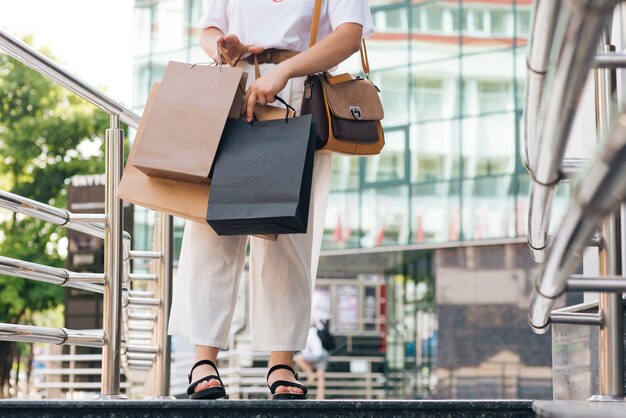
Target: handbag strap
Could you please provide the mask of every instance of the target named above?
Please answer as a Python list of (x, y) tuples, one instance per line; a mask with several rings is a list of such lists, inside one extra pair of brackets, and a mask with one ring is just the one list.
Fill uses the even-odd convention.
[[(309, 42), (309, 49), (316, 43), (321, 15), (323, 0), (316, 0), (315, 3)], [(369, 78), (370, 68), (365, 39), (362, 39), (362, 45), (360, 49), (360, 53), (362, 68), (365, 75), (368, 80)]]
[(323, 0), (316, 0), (315, 4), (313, 17), (311, 31), (310, 35), (309, 48), (313, 46), (316, 43), (321, 15), (322, 4)]

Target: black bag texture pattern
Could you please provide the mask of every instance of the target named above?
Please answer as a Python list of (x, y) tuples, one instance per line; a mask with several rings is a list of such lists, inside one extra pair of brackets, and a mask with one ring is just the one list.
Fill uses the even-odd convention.
[(244, 235), (306, 233), (307, 228), (313, 168), (315, 129), (311, 115), (287, 119), (258, 121), (251, 124), (239, 119), (228, 119), (220, 143), (213, 168), (210, 194), (207, 211), (206, 220), (218, 235)]

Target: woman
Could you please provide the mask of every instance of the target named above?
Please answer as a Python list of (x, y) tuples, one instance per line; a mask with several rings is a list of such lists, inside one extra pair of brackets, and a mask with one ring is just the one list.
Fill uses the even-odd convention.
[[(225, 391), (215, 364), (219, 350), (226, 348), (248, 242), (250, 242), (250, 318), (252, 349), (271, 352), (267, 380), (270, 391), (275, 399), (305, 399), (306, 391), (292, 368), (294, 352), (303, 349), (306, 344), (313, 292), (331, 174), (331, 155), (317, 152), (314, 160), (313, 181), (307, 234), (282, 235), (274, 242), (255, 237), (239, 236), (218, 237), (208, 225), (186, 222), (177, 277), (175, 283), (169, 334), (188, 337), (195, 346), (195, 364), (190, 373), (188, 393), (192, 399), (225, 397)], [(366, 0), (323, 0), (317, 43), (312, 48), (308, 47), (315, 0), (210, 0), (208, 9), (200, 21), (200, 45), (213, 60), (218, 60), (217, 43), (233, 59), (241, 56), (245, 47), (248, 54), (255, 54), (260, 65), (261, 77), (255, 80), (251, 56), (239, 64), (249, 75), (242, 116), (252, 122), (254, 105), (272, 103), (278, 94), (295, 108), (300, 109), (305, 75), (331, 69), (360, 49), (361, 38), (372, 33), (371, 14)]]

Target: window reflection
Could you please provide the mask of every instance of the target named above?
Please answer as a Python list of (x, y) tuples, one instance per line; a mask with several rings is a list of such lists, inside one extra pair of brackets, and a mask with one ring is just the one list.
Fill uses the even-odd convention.
[(409, 234), (408, 211), (408, 186), (401, 186), (399, 187), (381, 187), (373, 189), (367, 189), (362, 192), (361, 217), (361, 222), (362, 236), (360, 241), (361, 247), (371, 247), (407, 243)]
[(465, 118), (462, 122), (462, 148), (464, 176), (469, 177), (507, 173), (513, 173), (515, 169), (515, 155), (512, 151), (515, 147), (515, 113), (506, 113), (504, 114), (495, 114)]
[[(387, 144), (381, 156), (362, 158), (337, 156), (333, 157), (332, 188), (328, 206), (323, 242), (324, 248), (352, 248), (409, 243), (457, 241), (461, 239), (520, 236), (526, 232), (525, 222), (520, 222), (527, 209), (528, 178), (523, 168), (522, 146), (516, 149), (523, 135), (522, 112), (525, 94), (526, 46), (530, 24), (531, 3), (527, 2), (426, 0), (422, 1), (370, 0), (376, 33), (368, 42), (373, 81), (380, 89), (385, 112), (384, 125)], [(162, 0), (137, 6), (134, 107), (141, 109), (152, 82), (160, 80), (168, 61), (205, 62), (207, 57), (197, 44), (198, 30), (195, 26), (206, 6), (206, 0)], [(553, 225), (558, 225), (558, 217), (565, 211), (568, 189), (561, 187), (556, 197)], [(360, 72), (361, 63), (356, 54), (342, 64), (339, 71)]]
[(353, 191), (351, 192), (332, 192), (329, 196), (325, 220), (323, 243), (323, 248), (330, 249), (360, 247), (360, 234), (359, 192)]
[(508, 191), (511, 187), (511, 182), (516, 181), (514, 176), (503, 175), (503, 176), (482, 177), (463, 181), (462, 223), (463, 239), (468, 240), (476, 240), (511, 237), (515, 236), (517, 224), (517, 217), (516, 202), (514, 196), (509, 196)]
[(406, 132), (403, 130), (395, 130), (386, 133), (385, 140), (385, 146), (380, 155), (365, 157), (365, 183), (371, 183), (397, 181), (403, 181), (405, 178), (406, 166), (405, 168), (406, 145)]
[(457, 241), (460, 237), (460, 198), (458, 194), (457, 180), (453, 181), (435, 181), (413, 185), (411, 202), (413, 227), (411, 233), (411, 241), (416, 243)]
[(420, 182), (454, 178), (460, 176), (459, 122), (458, 120), (450, 120), (416, 124), (410, 128), (410, 140), (411, 164), (410, 169), (412, 182)]

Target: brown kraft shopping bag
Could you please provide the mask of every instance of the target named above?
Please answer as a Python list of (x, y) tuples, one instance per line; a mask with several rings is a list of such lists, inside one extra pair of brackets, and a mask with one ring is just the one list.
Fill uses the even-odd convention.
[(209, 183), (209, 175), (213, 161), (227, 117), (239, 118), (247, 77), (241, 68), (221, 67), (191, 64), (169, 61), (159, 89), (149, 114), (142, 119), (147, 118), (132, 165), (147, 175), (151, 176), (198, 183)]
[[(210, 192), (210, 185), (205, 183), (193, 183), (148, 176), (132, 165), (135, 159), (147, 118), (142, 118), (118, 189), (117, 197), (137, 205), (200, 223), (206, 224), (205, 216)], [(154, 83), (144, 109), (144, 115), (149, 115), (159, 88), (159, 83)], [(276, 234), (259, 236), (271, 240), (276, 240)], [(277, 118), (285, 112), (272, 111), (271, 115)]]

